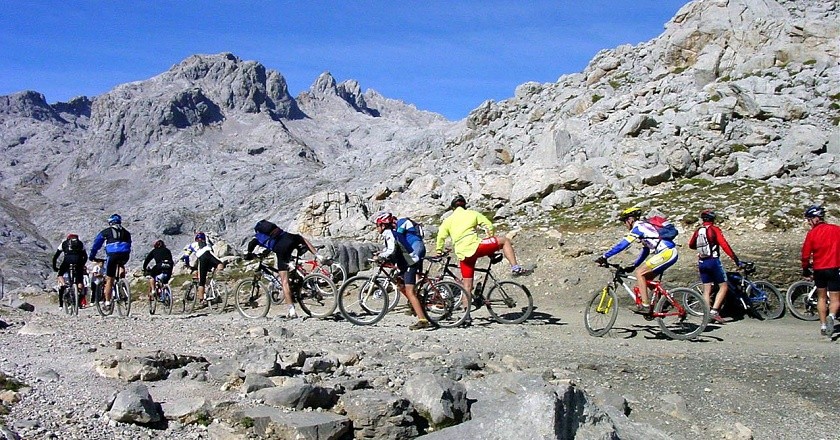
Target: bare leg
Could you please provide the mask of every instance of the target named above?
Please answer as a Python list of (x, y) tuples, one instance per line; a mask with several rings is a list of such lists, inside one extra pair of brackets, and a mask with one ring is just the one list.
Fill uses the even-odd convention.
[(830, 313), (837, 318), (840, 311), (840, 291), (829, 291), (828, 294), (830, 302), (829, 306), (830, 308)]
[(644, 264), (642, 264), (635, 269), (634, 273), (637, 279), (637, 286), (640, 294), (642, 305), (646, 307), (650, 306), (649, 296), (647, 290), (647, 278), (653, 271)]
[(505, 237), (501, 236), (495, 236), (501, 248), (502, 253), (512, 266), (516, 266), (517, 262), (514, 249), (510, 240)]
[(826, 318), (828, 313), (827, 296), (827, 288), (817, 288), (817, 292), (818, 298), (817, 306), (819, 317), (820, 323), (825, 326), (826, 323)]
[(714, 283), (704, 283), (703, 286), (703, 294), (705, 302), (711, 307), (711, 294), (713, 287)]
[(290, 305), (288, 306), (293, 306), (293, 299), (290, 286), (289, 279), (289, 271), (281, 271), (279, 272), (284, 293), (285, 304)]
[(422, 307), (418, 298), (415, 291), (415, 285), (405, 285), (404, 293), (416, 315), (418, 319), (425, 319)]
[(105, 301), (110, 302), (112, 299), (112, 289), (114, 278), (109, 276), (106, 276), (104, 285)]
[(724, 282), (724, 283), (719, 284), (719, 290), (713, 306), (711, 308), (719, 311), (722, 306), (728, 292), (728, 283)]

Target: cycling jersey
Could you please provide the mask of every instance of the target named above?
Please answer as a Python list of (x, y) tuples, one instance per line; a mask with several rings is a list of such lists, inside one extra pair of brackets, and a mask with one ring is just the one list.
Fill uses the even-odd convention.
[(87, 256), (84, 248), (84, 244), (78, 239), (74, 239), (72, 240), (64, 240), (57, 249), (52, 259), (52, 265), (55, 270), (57, 267), (57, 261), (60, 255), (64, 253), (62, 265), (74, 264), (78, 266), (84, 266), (87, 261)]
[[(163, 272), (168, 272), (171, 274), (174, 264), (171, 252), (168, 248), (162, 247), (153, 249), (146, 257), (143, 263), (143, 269), (148, 269), (152, 272), (162, 273)], [(154, 260), (155, 265), (151, 268), (148, 268), (149, 263)]]
[(411, 261), (412, 256), (410, 255), (411, 249), (404, 246), (397, 237), (399, 234), (390, 229), (384, 229), (381, 234), (385, 243), (385, 248), (378, 253), (378, 257), (386, 260), (393, 261), (397, 266), (405, 284), (410, 285), (416, 284), (416, 274), (421, 265), (420, 263)]
[(90, 259), (94, 259), (104, 243), (106, 255), (119, 254), (129, 254), (131, 250), (131, 234), (119, 224), (115, 224), (101, 231), (95, 238), (89, 255)]
[(452, 214), (441, 223), (436, 240), (436, 252), (440, 254), (443, 250), (447, 236), (452, 239), (454, 252), (459, 260), (463, 260), (473, 255), (476, 251), (481, 243), (481, 239), (477, 233), (476, 228), (480, 226), (486, 231), (487, 235), (494, 236), (494, 227), (491, 221), (486, 217), (477, 211), (465, 209), (459, 206), (455, 208)]
[(408, 218), (401, 218), (396, 221), (396, 228), (392, 230), (394, 237), (397, 241), (407, 252), (410, 258), (409, 264), (415, 264), (424, 258), (426, 253), (425, 245), (419, 231), (420, 226), (416, 224)]
[(802, 269), (808, 268), (810, 264), (814, 270), (831, 269), (840, 268), (840, 226), (827, 223), (819, 223), (813, 227), (807, 234), (802, 247), (801, 257)]
[(636, 221), (628, 234), (612, 248), (603, 255), (604, 258), (609, 258), (625, 250), (635, 241), (639, 241), (643, 246), (642, 250), (633, 265), (636, 266), (644, 262), (650, 253), (658, 254), (670, 250), (674, 251), (669, 253), (669, 261), (671, 253), (676, 257), (676, 244), (672, 241), (659, 238), (658, 234), (654, 226), (643, 220)]
[[(699, 258), (720, 258), (720, 250), (722, 249), (733, 261), (737, 261), (737, 257), (721, 231), (713, 222), (703, 222), (701, 228), (706, 228), (706, 238), (711, 249), (711, 257), (704, 257), (700, 256)], [(697, 249), (697, 244), (700, 228), (698, 228), (694, 233), (690, 239), (688, 245), (690, 249)]]
[[(209, 240), (205, 241), (196, 241), (190, 244), (184, 248), (181, 258), (187, 265), (189, 265), (190, 257), (194, 254), (199, 260), (205, 253), (209, 253), (212, 255), (212, 242)], [(215, 255), (212, 256), (216, 258)]]

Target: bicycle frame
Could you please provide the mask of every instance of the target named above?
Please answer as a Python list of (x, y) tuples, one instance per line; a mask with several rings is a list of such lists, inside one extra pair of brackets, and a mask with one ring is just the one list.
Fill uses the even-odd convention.
[[(680, 303), (674, 300), (670, 293), (662, 286), (660, 273), (659, 279), (650, 280), (646, 280), (646, 284), (650, 292), (649, 304), (653, 305), (661, 297), (666, 297), (673, 308), (671, 312), (659, 312), (651, 311), (650, 318), (658, 318), (672, 316), (681, 316), (687, 312)], [(626, 282), (628, 280), (637, 281), (636, 277), (631, 274), (616, 270), (612, 283), (616, 288), (620, 285), (637, 306), (642, 306), (642, 302), (641, 295), (636, 293)]]

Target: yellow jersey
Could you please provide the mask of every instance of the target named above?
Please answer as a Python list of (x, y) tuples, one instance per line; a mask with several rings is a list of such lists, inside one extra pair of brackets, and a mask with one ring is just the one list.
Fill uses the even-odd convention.
[(450, 216), (443, 220), (439, 228), (436, 240), (436, 253), (442, 253), (447, 236), (451, 238), (453, 245), (454, 252), (459, 260), (463, 260), (473, 255), (476, 251), (483, 237), (479, 237), (476, 230), (477, 227), (482, 226), (486, 233), (491, 237), (494, 233), (494, 227), (491, 221), (481, 213), (461, 207), (457, 207)]

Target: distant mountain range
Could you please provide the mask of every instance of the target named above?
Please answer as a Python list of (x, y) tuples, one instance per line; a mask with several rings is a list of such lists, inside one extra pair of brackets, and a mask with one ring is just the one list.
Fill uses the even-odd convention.
[(455, 193), (465, 194), (473, 204), (505, 216), (527, 208), (545, 213), (609, 194), (619, 199), (684, 178), (778, 180), (789, 184), (816, 179), (835, 184), (840, 174), (840, 23), (836, 1), (698, 0), (683, 7), (656, 39), (634, 46), (627, 45), (599, 52), (582, 72), (561, 77), (555, 83), (519, 85), (513, 98), (499, 102), (487, 101), (458, 123), (368, 90), (351, 80), (338, 83), (328, 72), (321, 75), (306, 93), (291, 97), (282, 74), (228, 53), (191, 56), (155, 78), (121, 85), (104, 95), (51, 104), (33, 90), (0, 97), (0, 187), (0, 263), (12, 288), (28, 284), (42, 285), (50, 273), (47, 261), (65, 234), (76, 231), (89, 243), (111, 213), (119, 212), (135, 236), (135, 265), (157, 237), (182, 247), (196, 230), (209, 231), (240, 245), (256, 220), (265, 217), (312, 236), (340, 239), (370, 237), (369, 213), (385, 208), (416, 217), (437, 218)]

